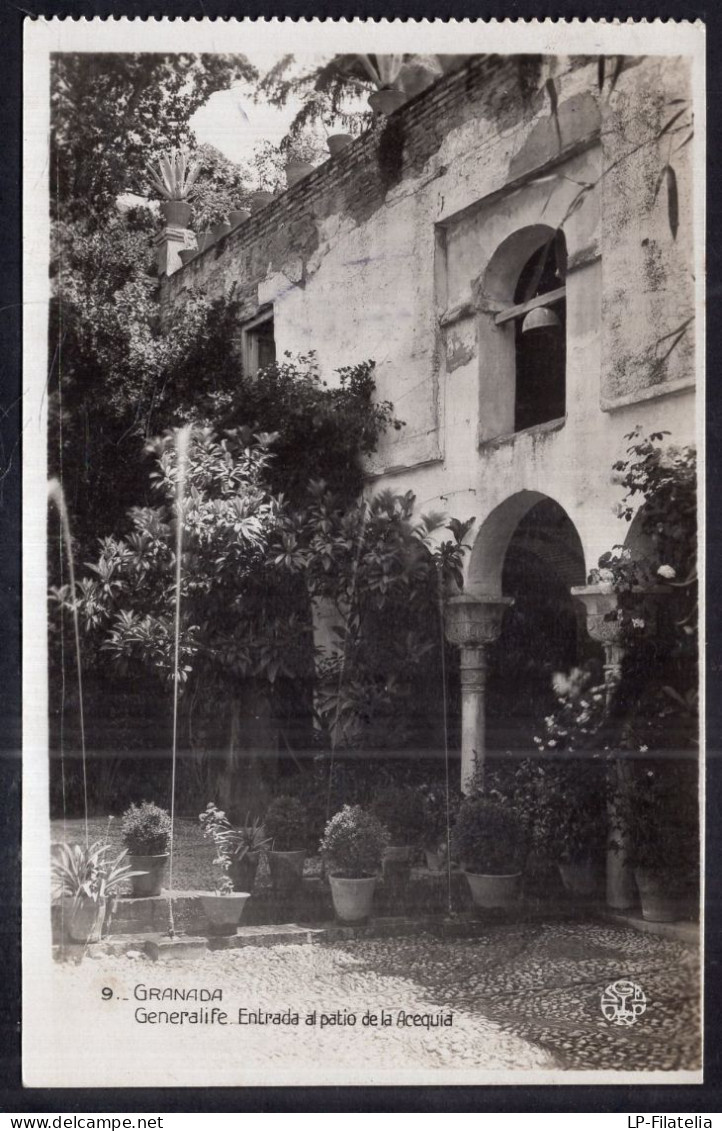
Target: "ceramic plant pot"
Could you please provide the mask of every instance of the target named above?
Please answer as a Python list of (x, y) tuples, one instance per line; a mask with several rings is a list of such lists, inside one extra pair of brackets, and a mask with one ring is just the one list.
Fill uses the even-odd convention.
[(286, 177), (287, 185), (290, 189), (301, 180), (310, 174), (314, 169), (314, 165), (309, 162), (301, 160), (292, 159), (287, 162), (284, 169)]
[(134, 898), (160, 895), (167, 862), (169, 857), (167, 853), (158, 855), (145, 856), (137, 855), (129, 855), (128, 860), (134, 870), (145, 873), (131, 877), (131, 893)]
[(275, 891), (289, 893), (298, 890), (301, 886), (306, 855), (305, 850), (285, 851), (274, 851), (269, 852), (269, 865), (272, 883)]
[(208, 935), (232, 935), (236, 933), (245, 904), (250, 896), (248, 892), (236, 892), (228, 894), (204, 894), (200, 897), (207, 920)]
[(188, 264), (198, 253), (197, 248), (188, 248), (179, 252), (179, 257), (184, 266)]
[(350, 923), (356, 923), (365, 921), (370, 917), (374, 892), (376, 884), (376, 876), (353, 879), (343, 878), (331, 875), (329, 877), (335, 914), (340, 921)]
[(353, 137), (348, 134), (341, 133), (328, 136), (326, 144), (331, 156), (335, 156), (341, 153), (353, 143)]
[(267, 207), (274, 199), (273, 193), (265, 191), (260, 191), (253, 194), (250, 199), (251, 212), (255, 213)]
[(165, 201), (161, 203), (160, 209), (167, 225), (185, 228), (189, 226), (190, 220), (192, 213), (192, 206), (185, 201)]
[(386, 117), (390, 115), (400, 108), (407, 100), (406, 94), (402, 91), (389, 88), (385, 88), (373, 92), (368, 98), (368, 103), (373, 112), (380, 116)]
[(521, 872), (497, 875), (473, 873), (465, 868), (465, 873), (474, 905), (481, 908), (511, 908), (518, 902), (520, 891)]
[(229, 213), (229, 221), (232, 229), (243, 223), (249, 219), (251, 215), (250, 209), (240, 209), (238, 210), (234, 210)]

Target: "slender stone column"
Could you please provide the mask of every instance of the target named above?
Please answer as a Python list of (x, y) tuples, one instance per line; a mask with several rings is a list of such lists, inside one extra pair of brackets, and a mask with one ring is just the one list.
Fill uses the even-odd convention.
[[(624, 648), (621, 639), (621, 624), (615, 615), (618, 609), (618, 594), (608, 586), (594, 585), (571, 588), (572, 595), (581, 600), (585, 607), (587, 616), (587, 630), (591, 638), (602, 644), (605, 656), (604, 670), (607, 704), (610, 704), (621, 679)], [(614, 799), (610, 798), (608, 805), (608, 844), (606, 864), (606, 899), (609, 906), (622, 910), (632, 907), (636, 902), (636, 888), (629, 862), (629, 836), (621, 824)], [(625, 788), (625, 762), (621, 759), (616, 759), (614, 766), (616, 793), (622, 793)]]
[(467, 789), (477, 769), (482, 768), (486, 751), (485, 730), (486, 645), (497, 638), (501, 630), (503, 614), (513, 602), (511, 598), (495, 597), (476, 597), (466, 594), (448, 599), (445, 612), (447, 639), (460, 648), (460, 666), (462, 713), (461, 789)]

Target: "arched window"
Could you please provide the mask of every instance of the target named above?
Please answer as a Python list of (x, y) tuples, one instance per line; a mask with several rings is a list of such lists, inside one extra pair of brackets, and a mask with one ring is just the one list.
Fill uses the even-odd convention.
[(566, 247), (563, 233), (559, 229), (531, 255), (519, 274), (513, 298), (514, 305), (495, 317), (496, 325), (514, 321), (516, 374), (515, 379), (514, 432), (565, 416), (566, 407)]

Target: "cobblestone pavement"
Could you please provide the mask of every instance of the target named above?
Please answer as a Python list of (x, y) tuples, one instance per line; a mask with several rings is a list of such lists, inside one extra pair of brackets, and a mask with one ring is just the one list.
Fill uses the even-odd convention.
[[(413, 1070), (434, 1071), (499, 1072), (552, 1071), (557, 1079), (567, 1069), (667, 1070), (698, 1067), (697, 966), (692, 948), (616, 926), (539, 923), (494, 926), (474, 940), (440, 940), (429, 935), (218, 951), (154, 964), (144, 957), (101, 957), (57, 966), (58, 1004), (87, 1028), (90, 1005), (106, 1018), (113, 1016), (113, 1040), (153, 1061), (153, 1049), (164, 1048), (162, 1082), (198, 1083), (188, 1078), (187, 1063), (194, 1065), (205, 1083), (245, 1083), (270, 1081), (283, 1071), (289, 1083), (324, 1068), (351, 1082), (359, 1071), (367, 1082), (384, 1082), (385, 1074)], [(219, 986), (234, 1028), (138, 1024), (135, 1017), (137, 984), (165, 987)], [(648, 1000), (647, 1010), (632, 1028), (622, 1028), (604, 1019), (599, 997), (608, 984), (624, 977), (640, 984)], [(239, 1008), (272, 1013), (290, 1009), (299, 1013), (300, 1025), (235, 1025)], [(451, 1026), (398, 1025), (399, 1014), (454, 1017)], [(143, 1007), (154, 1010), (199, 1009), (197, 1004), (144, 1001)], [(366, 1011), (391, 1016), (391, 1025), (368, 1027), (361, 1023)], [(102, 985), (115, 988), (113, 1005), (99, 1005)], [(337, 1022), (320, 1027), (320, 1014), (339, 1016)], [(316, 1025), (305, 1025), (305, 1015), (317, 1010)], [(151, 1081), (133, 1069), (130, 1078), (139, 1083)], [(357, 1024), (342, 1023), (355, 1013)]]

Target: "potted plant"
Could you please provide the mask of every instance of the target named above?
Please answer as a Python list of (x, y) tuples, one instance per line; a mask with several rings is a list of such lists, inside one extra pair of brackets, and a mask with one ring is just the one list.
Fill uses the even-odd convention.
[(248, 208), (242, 208), (238, 207), (231, 210), (228, 217), (231, 227), (234, 228), (249, 219), (251, 215), (251, 210)]
[(474, 903), (479, 908), (512, 907), (519, 895), (523, 854), (523, 838), (519, 823), (509, 802), (496, 797), (474, 794), (464, 799), (451, 836), (452, 851), (461, 860)]
[(352, 135), (344, 133), (336, 133), (328, 136), (326, 140), (327, 147), (332, 157), (340, 154), (352, 144), (354, 139)]
[(373, 112), (381, 116), (388, 116), (403, 105), (407, 100), (407, 96), (397, 85), (403, 62), (403, 55), (358, 55), (357, 58), (377, 88), (368, 98), (368, 102)]
[(390, 841), (383, 854), (383, 878), (403, 881), (409, 878), (413, 850), (423, 838), (425, 819), (424, 806), (421, 794), (418, 790), (396, 786), (389, 786), (377, 794), (372, 802), (371, 811), (383, 826), (388, 830)]
[(144, 802), (139, 806), (133, 804), (123, 813), (122, 824), (123, 842), (128, 852), (131, 867), (138, 870), (132, 882), (132, 896), (137, 897), (159, 896), (167, 861), (171, 830), (171, 823), (169, 813), (152, 802)]
[(158, 159), (159, 174), (152, 165), (147, 165), (151, 182), (162, 198), (161, 210), (167, 223), (184, 228), (188, 227), (192, 211), (189, 199), (193, 194), (193, 187), (201, 168), (200, 162), (189, 161), (187, 150), (181, 147), (162, 153)]
[(200, 897), (207, 921), (207, 929), (210, 936), (226, 936), (235, 934), (246, 902), (250, 897), (250, 892), (234, 890), (233, 882), (228, 872), (228, 858), (219, 854), (214, 862), (220, 864), (221, 873), (214, 893), (203, 892)]
[(127, 849), (111, 857), (110, 844), (97, 842), (89, 846), (77, 844), (62, 844), (56, 847), (51, 866), (51, 889), (53, 901), (59, 907), (64, 934), (74, 942), (86, 944), (98, 942), (102, 936), (109, 901), (118, 895), (125, 881), (138, 875), (127, 860)]
[(617, 808), (626, 835), (628, 856), (640, 897), (643, 918), (651, 921), (668, 922), (683, 918), (694, 901), (699, 875), (698, 773), (696, 761), (675, 761), (671, 759), (634, 762), (625, 766), (619, 780)]
[(217, 854), (214, 862), (222, 865), (229, 877), (234, 891), (252, 893), (262, 850), (270, 843), (270, 838), (266, 837), (260, 818), (252, 819), (248, 815), (244, 826), (237, 828), (232, 826), (224, 812), (219, 810), (212, 801), (198, 817), (204, 836), (213, 841)]
[(449, 789), (447, 803), (447, 790), (441, 785), (423, 783), (420, 789), (423, 807), (423, 842), (428, 870), (438, 872), (446, 865), (448, 855), (448, 841), (451, 829), (455, 822), (463, 797), (457, 789)]
[(388, 844), (388, 832), (376, 817), (359, 806), (345, 805), (326, 825), (320, 849), (329, 877), (335, 913), (342, 922), (357, 922), (366, 920), (370, 914), (376, 881), (384, 849)]
[(267, 207), (274, 200), (274, 193), (267, 190), (258, 190), (250, 195), (249, 200), (251, 213), (255, 213)]
[(269, 854), (269, 865), (273, 886), (278, 891), (291, 892), (301, 885), (306, 854), (305, 846), (308, 828), (306, 809), (297, 798), (280, 795), (270, 805), (265, 816), (264, 825), (266, 835), (272, 843), (272, 848)]
[(214, 224), (211, 230), (214, 244), (226, 236), (231, 230), (232, 226), (228, 219), (223, 218), (215, 224)]
[(565, 889), (571, 894), (586, 897), (594, 894), (598, 886), (600, 858), (603, 852), (607, 828), (606, 783), (606, 766), (590, 753), (577, 759), (553, 760), (547, 757), (523, 765), (517, 775), (518, 794), (514, 796), (530, 814), (534, 847), (557, 866)]

